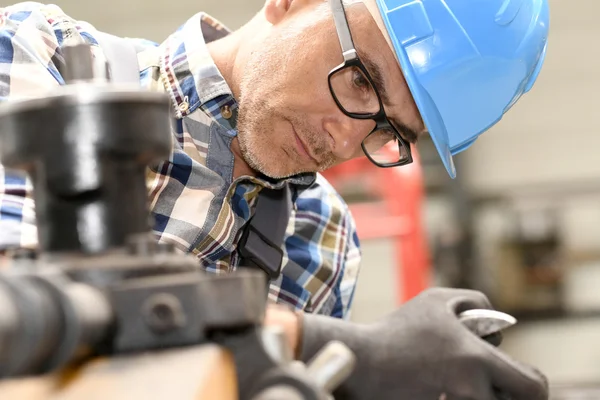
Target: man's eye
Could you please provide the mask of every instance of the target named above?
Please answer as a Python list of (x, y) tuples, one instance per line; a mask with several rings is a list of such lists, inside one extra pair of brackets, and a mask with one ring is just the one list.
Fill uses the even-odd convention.
[(397, 141), (397, 137), (394, 132), (390, 129), (383, 129), (382, 132), (382, 136), (386, 139), (386, 143), (392, 141), (396, 142)]
[(353, 74), (353, 84), (358, 88), (363, 90), (368, 89), (370, 85), (368, 80), (365, 77), (360, 71), (355, 70)]

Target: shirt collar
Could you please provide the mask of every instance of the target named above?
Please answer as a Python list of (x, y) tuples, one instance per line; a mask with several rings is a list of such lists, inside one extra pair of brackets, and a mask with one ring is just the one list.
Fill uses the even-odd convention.
[[(233, 97), (231, 90), (215, 64), (208, 50), (206, 43), (227, 35), (230, 31), (218, 21), (204, 13), (198, 13), (185, 22), (179, 29), (168, 37), (160, 46), (161, 61), (160, 66), (163, 83), (172, 100), (177, 118), (182, 118), (192, 113), (199, 107), (205, 105), (212, 100), (218, 99), (223, 105), (227, 102), (231, 103), (231, 108), (237, 109), (237, 105)], [(215, 117), (215, 110), (207, 110), (211, 116)]]

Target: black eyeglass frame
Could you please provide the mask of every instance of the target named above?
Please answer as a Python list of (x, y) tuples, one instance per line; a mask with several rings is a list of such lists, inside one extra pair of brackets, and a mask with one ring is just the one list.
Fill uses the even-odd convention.
[[(373, 120), (376, 124), (374, 128), (363, 140), (361, 144), (364, 153), (372, 163), (379, 167), (385, 168), (406, 165), (412, 163), (413, 159), (410, 144), (401, 135), (395, 127), (391, 124), (386, 115), (380, 95), (368, 71), (360, 59), (355, 48), (346, 15), (343, 5), (342, 0), (328, 0), (333, 15), (337, 33), (342, 50), (344, 62), (330, 71), (328, 75), (328, 84), (330, 92), (335, 102), (341, 111), (350, 118), (362, 120), (369, 119)], [(336, 97), (332, 84), (332, 77), (343, 70), (352, 67), (359, 68), (363, 74), (368, 80), (376, 95), (379, 103), (379, 110), (375, 113), (358, 113), (348, 112)], [(371, 157), (365, 147), (365, 141), (377, 130), (389, 128), (395, 134), (398, 144), (399, 158), (402, 158), (403, 150), (406, 152), (406, 158), (392, 163), (380, 163)]]

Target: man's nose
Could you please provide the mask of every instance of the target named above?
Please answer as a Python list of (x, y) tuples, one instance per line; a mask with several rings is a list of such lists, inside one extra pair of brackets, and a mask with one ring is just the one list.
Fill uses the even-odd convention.
[(373, 129), (375, 126), (375, 121), (368, 119), (357, 119), (342, 115), (328, 120), (324, 122), (324, 128), (330, 134), (333, 139), (333, 146), (332, 151), (335, 157), (342, 160), (348, 160), (361, 154), (361, 143)]

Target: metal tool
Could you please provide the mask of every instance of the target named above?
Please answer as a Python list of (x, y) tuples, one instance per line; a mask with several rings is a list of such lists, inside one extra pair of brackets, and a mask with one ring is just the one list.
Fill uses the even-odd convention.
[(462, 312), (459, 316), (459, 320), (470, 330), (478, 336), (483, 338), (500, 332), (505, 329), (516, 324), (517, 320), (510, 315), (496, 310), (480, 309), (473, 309)]
[[(481, 338), (485, 339), (501, 333), (505, 329), (516, 324), (517, 320), (513, 316), (499, 311), (486, 309), (471, 309), (463, 312), (459, 314), (459, 319), (468, 329)], [(495, 389), (494, 393), (496, 400), (511, 400), (511, 396), (505, 393)], [(500, 344), (500, 340), (493, 341), (487, 340), (492, 344), (496, 346)]]

